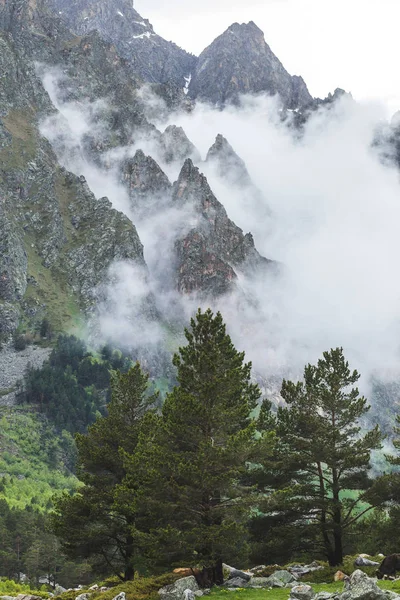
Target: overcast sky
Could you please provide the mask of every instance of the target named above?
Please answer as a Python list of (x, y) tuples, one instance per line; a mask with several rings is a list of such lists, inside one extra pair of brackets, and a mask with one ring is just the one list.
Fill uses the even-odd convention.
[(338, 86), (351, 91), (356, 99), (378, 99), (384, 101), (392, 112), (400, 108), (400, 37), (398, 33), (400, 17), (400, 0), (198, 0), (134, 0), (134, 6), (142, 16), (150, 20), (156, 32), (197, 55), (232, 23), (253, 21), (264, 31), (267, 42), (289, 72), (303, 76), (313, 96), (324, 97)]

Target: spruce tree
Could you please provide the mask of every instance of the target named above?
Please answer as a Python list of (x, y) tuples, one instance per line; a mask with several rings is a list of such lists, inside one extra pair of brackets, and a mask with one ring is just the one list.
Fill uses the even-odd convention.
[(270, 523), (272, 517), (283, 526), (291, 526), (305, 540), (319, 540), (330, 564), (334, 566), (339, 565), (343, 558), (343, 540), (346, 530), (374, 506), (382, 502), (382, 498), (373, 493), (374, 486), (369, 476), (371, 450), (381, 448), (382, 436), (377, 426), (363, 434), (360, 422), (369, 410), (366, 399), (360, 395), (357, 387), (353, 387), (360, 377), (357, 371), (351, 371), (340, 347), (324, 353), (316, 366), (306, 365), (304, 372), (304, 381), (297, 382), (283, 381), (281, 393), (287, 405), (278, 409), (276, 427), (277, 436), (273, 460), (267, 461), (266, 468), (271, 482), (275, 480), (276, 490), (268, 488), (269, 496), (262, 509)]
[(136, 453), (126, 460), (133, 478), (139, 477), (141, 486), (137, 493), (137, 503), (157, 527), (151, 534), (153, 559), (162, 557), (167, 564), (211, 565), (221, 559), (233, 561), (243, 559), (247, 552), (245, 522), (248, 515), (248, 506), (245, 490), (241, 484), (255, 445), (255, 424), (251, 415), (261, 394), (258, 386), (251, 382), (251, 363), (244, 363), (244, 353), (236, 350), (226, 330), (221, 314), (199, 310), (192, 320), (190, 329), (185, 330), (187, 345), (180, 348), (173, 358), (173, 363), (177, 369), (177, 385), (165, 400), (161, 416), (151, 415), (147, 418)]
[(126, 373), (112, 372), (112, 397), (108, 407), (108, 416), (98, 418), (89, 429), (87, 434), (77, 434), (76, 439), (78, 450), (78, 476), (84, 485), (75, 496), (71, 497), (66, 494), (56, 501), (56, 511), (53, 517), (53, 529), (61, 540), (65, 551), (70, 557), (92, 558), (95, 567), (103, 573), (112, 572), (124, 580), (133, 579), (134, 575), (137, 548), (133, 534), (135, 523), (135, 513), (132, 506), (125, 507), (115, 502), (115, 489), (123, 480), (126, 474), (123, 462), (123, 452), (134, 452), (138, 439), (139, 425), (145, 413), (157, 401), (157, 395), (148, 396), (148, 376), (142, 372), (140, 367), (137, 363)]

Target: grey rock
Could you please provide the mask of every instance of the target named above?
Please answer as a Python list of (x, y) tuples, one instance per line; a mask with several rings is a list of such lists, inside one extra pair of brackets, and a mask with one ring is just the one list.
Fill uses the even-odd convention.
[(362, 556), (359, 556), (355, 559), (354, 564), (356, 566), (379, 566), (380, 563), (371, 560)]
[(249, 581), (240, 577), (233, 577), (235, 578), (230, 579), (223, 584), (225, 587), (232, 588), (245, 588), (249, 587)]
[(295, 577), (289, 571), (285, 570), (280, 570), (276, 571), (271, 575), (269, 579), (273, 579), (281, 581), (284, 584), (290, 583), (296, 581)]
[[(383, 600), (385, 597), (385, 592), (379, 588), (375, 581), (369, 577), (363, 572), (360, 570), (355, 570), (346, 583), (346, 592), (351, 600)], [(342, 593), (341, 600), (346, 600)]]
[(184, 593), (188, 591), (196, 592), (200, 589), (195, 579), (192, 575), (178, 580), (173, 584), (165, 586), (158, 591), (161, 600), (184, 600)]
[(261, 587), (271, 587), (270, 582), (270, 578), (268, 577), (261, 577), (253, 576), (250, 580), (250, 584), (253, 588), (254, 586)]
[(314, 600), (330, 600), (334, 595), (327, 592), (319, 592), (314, 596)]
[(185, 589), (183, 593), (183, 600), (194, 600), (196, 599), (196, 595), (195, 594), (192, 590), (188, 589)]
[(123, 592), (121, 592), (112, 599), (114, 600), (126, 600), (126, 596), (125, 592), (121, 591)]
[(290, 598), (298, 600), (311, 600), (315, 595), (313, 588), (309, 585), (303, 584), (299, 584), (301, 585), (295, 585), (291, 590), (290, 594)]
[(324, 568), (315, 561), (307, 565), (293, 565), (290, 567), (288, 567), (288, 569), (295, 577), (299, 578), (307, 574)]
[(54, 593), (55, 595), (59, 595), (67, 591), (67, 589), (62, 586), (58, 584), (56, 584), (54, 589)]
[(76, 596), (75, 600), (89, 600), (90, 596), (90, 594), (88, 593), (83, 593)]
[(287, 585), (279, 579), (274, 578), (272, 575), (269, 579), (269, 583), (268, 587), (275, 588), (283, 588)]
[(229, 568), (229, 575), (228, 579), (230, 580), (236, 578), (240, 578), (245, 580), (246, 581), (250, 581), (251, 577), (251, 575), (250, 574), (240, 570), (230, 567)]

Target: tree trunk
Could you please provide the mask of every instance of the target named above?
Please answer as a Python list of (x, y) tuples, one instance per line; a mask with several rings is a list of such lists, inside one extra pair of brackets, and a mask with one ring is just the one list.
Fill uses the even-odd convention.
[(134, 562), (134, 551), (133, 536), (127, 536), (126, 541), (125, 560), (124, 581), (128, 581), (133, 580), (135, 575)]
[(330, 566), (339, 566), (343, 561), (342, 525), (341, 503), (339, 495), (340, 493), (340, 486), (339, 484), (337, 471), (334, 467), (332, 470), (332, 492), (334, 505), (333, 510), (333, 531), (334, 549), (333, 564)]
[(203, 567), (202, 571), (196, 572), (192, 569), (193, 574), (200, 588), (210, 588), (214, 585), (223, 585), (223, 574), (222, 559), (218, 559), (215, 564), (209, 567)]
[(321, 463), (317, 463), (317, 466), (319, 478), (320, 493), (321, 505), (320, 524), (323, 541), (325, 548), (327, 558), (330, 566), (333, 566), (335, 560), (334, 549), (332, 546), (328, 533), (326, 515), (326, 511), (325, 502), (326, 498), (325, 487), (323, 476), (323, 472)]

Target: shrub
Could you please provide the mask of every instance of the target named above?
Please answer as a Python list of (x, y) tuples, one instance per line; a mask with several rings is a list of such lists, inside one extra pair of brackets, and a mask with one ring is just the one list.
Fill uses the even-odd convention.
[(13, 343), (15, 350), (20, 351), (25, 350), (27, 346), (28, 342), (26, 336), (21, 334), (17, 334), (14, 338), (14, 342)]

